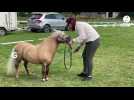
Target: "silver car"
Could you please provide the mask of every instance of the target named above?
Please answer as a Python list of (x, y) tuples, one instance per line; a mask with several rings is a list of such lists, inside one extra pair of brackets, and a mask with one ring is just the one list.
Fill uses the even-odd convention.
[(66, 20), (65, 16), (59, 13), (54, 12), (50, 12), (46, 13), (48, 12), (43, 13), (39, 12), (40, 13), (32, 13), (32, 15), (28, 20), (28, 29), (32, 30), (30, 31), (35, 31), (40, 30), (46, 32), (51, 32), (52, 29), (63, 30), (65, 30), (66, 24)]

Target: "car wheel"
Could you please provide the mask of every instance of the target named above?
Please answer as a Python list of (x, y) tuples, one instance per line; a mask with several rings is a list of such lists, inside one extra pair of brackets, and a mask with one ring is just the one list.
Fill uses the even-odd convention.
[(6, 30), (4, 28), (0, 28), (0, 35), (3, 36), (6, 34)]
[(45, 33), (50, 32), (51, 32), (51, 28), (50, 25), (45, 25), (43, 29), (43, 30)]
[(31, 32), (37, 32), (37, 29), (32, 29), (31, 27)]

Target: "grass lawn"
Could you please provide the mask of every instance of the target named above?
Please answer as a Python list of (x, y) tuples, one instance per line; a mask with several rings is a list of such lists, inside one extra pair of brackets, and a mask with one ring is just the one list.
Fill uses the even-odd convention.
[[(10, 77), (6, 75), (6, 65), (8, 61), (8, 58), (12, 48), (15, 45), (0, 45), (0, 85), (1, 87), (5, 87), (9, 86), (13, 87), (17, 86), (18, 87), (24, 87), (22, 86), (29, 87), (101, 87), (108, 86), (113, 87), (113, 86), (117, 87), (124, 86), (134, 86), (134, 38), (133, 40), (134, 34), (134, 27), (127, 27), (123, 28), (119, 27), (98, 27), (97, 30), (100, 33), (101, 37), (101, 45), (96, 54), (94, 60), (93, 77), (94, 75), (93, 80), (85, 82), (82, 82), (80, 78), (75, 75), (79, 73), (80, 73), (83, 65), (82, 62), (81, 54), (83, 49), (81, 49), (78, 53), (74, 54), (73, 55), (73, 63), (72, 67), (70, 71), (66, 71), (64, 67), (63, 60), (64, 45), (60, 45), (57, 51), (56, 55), (52, 64), (50, 67), (49, 80), (48, 82), (41, 82), (41, 66), (39, 65), (29, 64), (30, 69), (32, 72), (32, 76), (28, 77), (25, 72), (24, 68), (21, 64), (20, 69), (20, 75), (19, 80), (15, 80), (15, 78), (14, 77)], [(50, 33), (41, 33), (21, 32), (15, 32), (7, 35), (3, 37), (0, 37), (0, 43), (4, 42), (8, 42), (24, 40), (28, 40), (32, 39), (36, 41), (32, 42), (35, 44), (40, 42), (39, 38), (47, 37)], [(66, 32), (74, 37), (77, 35), (73, 32)]]

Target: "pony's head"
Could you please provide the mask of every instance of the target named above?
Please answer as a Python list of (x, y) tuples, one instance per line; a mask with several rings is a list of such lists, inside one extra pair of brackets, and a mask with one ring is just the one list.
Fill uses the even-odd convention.
[(66, 32), (63, 31), (56, 31), (52, 33), (52, 37), (55, 37), (58, 43), (65, 43), (71, 48), (73, 47), (71, 46), (72, 44), (72, 40), (71, 36), (70, 36), (64, 33)]

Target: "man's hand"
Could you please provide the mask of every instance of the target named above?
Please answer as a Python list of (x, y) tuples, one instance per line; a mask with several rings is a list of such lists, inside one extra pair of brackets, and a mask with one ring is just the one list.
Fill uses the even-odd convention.
[(74, 44), (76, 41), (75, 37), (72, 41)]
[(80, 50), (80, 46), (79, 46), (72, 52), (74, 53), (78, 52)]
[(74, 53), (78, 52), (80, 49), (84, 44), (84, 42), (83, 42), (72, 52)]

